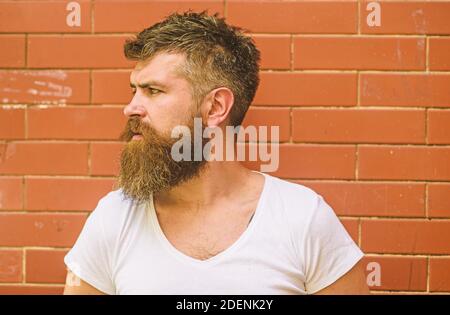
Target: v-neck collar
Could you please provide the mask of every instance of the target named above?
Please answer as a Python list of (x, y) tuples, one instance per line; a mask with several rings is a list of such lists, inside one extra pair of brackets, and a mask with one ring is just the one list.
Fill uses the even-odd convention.
[(205, 260), (196, 259), (180, 251), (172, 245), (165, 235), (159, 223), (154, 204), (153, 195), (151, 197), (146, 209), (150, 223), (154, 230), (162, 246), (169, 252), (182, 261), (199, 266), (210, 266), (219, 262), (229, 256), (241, 246), (251, 235), (257, 224), (265, 203), (269, 182), (269, 175), (258, 171), (253, 171), (261, 174), (265, 177), (262, 191), (261, 191), (257, 206), (252, 219), (245, 230), (234, 243), (221, 252)]

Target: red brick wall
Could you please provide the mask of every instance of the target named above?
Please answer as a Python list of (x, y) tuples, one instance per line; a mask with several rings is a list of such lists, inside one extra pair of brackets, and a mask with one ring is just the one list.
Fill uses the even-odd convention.
[(280, 125), (280, 168), (273, 175), (309, 186), (324, 196), (340, 217), (350, 233), (366, 254), (366, 262), (378, 262), (381, 267), (381, 286), (372, 288), (376, 293), (398, 292), (437, 293), (450, 291), (450, 1), (397, 1), (381, 2), (381, 26), (369, 27), (366, 22), (366, 2), (350, 1), (157, 1), (87, 1), (81, 1), (81, 27), (69, 27), (66, 23), (66, 1), (0, 1), (0, 293), (62, 293), (66, 272), (62, 258), (75, 241), (89, 213), (104, 194), (111, 190), (122, 144), (116, 140), (126, 121), (122, 111), (130, 96), (128, 82), (131, 65), (122, 55), (124, 39), (150, 25), (173, 11), (209, 9), (211, 13), (217, 11), (231, 23), (249, 29), (262, 53), (261, 85), (244, 124)]

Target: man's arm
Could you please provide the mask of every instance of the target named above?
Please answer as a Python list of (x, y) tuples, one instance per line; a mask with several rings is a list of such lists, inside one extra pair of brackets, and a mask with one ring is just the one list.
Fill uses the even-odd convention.
[(69, 269), (67, 274), (65, 286), (63, 294), (66, 295), (104, 295), (107, 294), (101, 291), (100, 291), (86, 282), (82, 280), (73, 273), (72, 273), (70, 269)]
[(313, 294), (322, 295), (345, 295), (343, 294), (352, 295), (366, 295), (370, 294), (370, 292), (366, 282), (365, 270), (363, 261), (361, 259), (354, 267), (343, 276), (333, 283), (327, 287)]

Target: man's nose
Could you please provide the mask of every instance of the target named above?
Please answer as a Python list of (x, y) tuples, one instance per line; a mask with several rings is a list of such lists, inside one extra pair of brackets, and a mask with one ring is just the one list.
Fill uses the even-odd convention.
[(146, 112), (144, 106), (139, 104), (138, 101), (137, 103), (134, 97), (131, 102), (126, 106), (125, 105), (124, 112), (123, 110), (125, 116), (130, 117), (133, 115), (138, 115), (143, 118), (144, 117)]

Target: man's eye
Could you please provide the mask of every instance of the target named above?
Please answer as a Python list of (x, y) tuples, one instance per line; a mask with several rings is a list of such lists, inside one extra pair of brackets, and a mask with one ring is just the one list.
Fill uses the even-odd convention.
[[(152, 88), (148, 88), (147, 91), (152, 95), (156, 94), (162, 91), (160, 91), (160, 90)], [(132, 88), (131, 92), (133, 95), (137, 92), (135, 91), (137, 90), (133, 89)]]
[(148, 88), (148, 91), (151, 92), (149, 93), (153, 95), (158, 93), (161, 91), (153, 88)]

